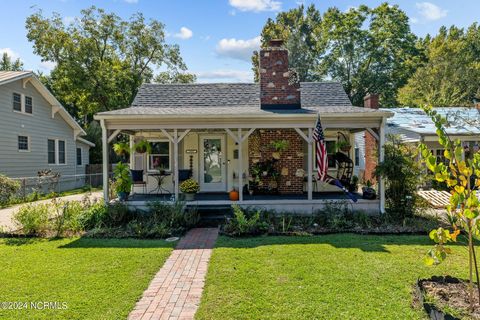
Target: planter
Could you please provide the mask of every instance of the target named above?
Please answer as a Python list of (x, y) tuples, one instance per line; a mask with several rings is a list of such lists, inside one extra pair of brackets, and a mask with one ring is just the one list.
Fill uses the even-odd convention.
[(375, 189), (374, 189), (370, 187), (363, 187), (362, 190), (362, 197), (363, 199), (372, 200), (376, 199), (376, 193)]
[[(429, 319), (442, 320), (459, 320), (460, 318), (451, 314), (446, 310), (458, 310), (458, 313), (461, 314), (461, 318), (477, 318), (480, 316), (480, 312), (477, 307), (473, 314), (468, 313), (467, 290), (468, 285), (467, 281), (447, 276), (445, 277), (434, 276), (429, 279), (419, 279), (416, 284), (415, 289), (415, 294), (420, 305), (422, 305), (428, 315)], [(433, 296), (435, 301), (439, 303), (433, 303), (424, 298), (427, 296)], [(441, 308), (443, 304), (446, 308)], [(476, 294), (477, 288), (474, 288)]]
[(194, 201), (195, 199), (195, 193), (184, 193), (184, 197), (185, 201)]
[(119, 200), (121, 201), (125, 201), (127, 200), (130, 193), (131, 192), (118, 192), (117, 195)]

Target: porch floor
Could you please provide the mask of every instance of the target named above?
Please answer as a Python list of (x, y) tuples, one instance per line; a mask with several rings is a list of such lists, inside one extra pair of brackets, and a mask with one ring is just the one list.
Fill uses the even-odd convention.
[[(287, 200), (307, 200), (307, 192), (302, 194), (284, 194), (262, 195), (254, 195), (244, 194), (243, 199), (245, 201), (264, 201)], [(144, 194), (136, 193), (129, 197), (128, 201), (168, 201), (172, 199), (172, 194)], [(195, 195), (195, 201), (229, 201), (229, 197), (228, 193), (199, 193)], [(341, 199), (349, 200), (349, 198), (344, 194), (340, 192), (313, 192), (313, 200), (343, 200)], [(362, 195), (359, 193), (353, 193), (357, 199), (362, 199)]]

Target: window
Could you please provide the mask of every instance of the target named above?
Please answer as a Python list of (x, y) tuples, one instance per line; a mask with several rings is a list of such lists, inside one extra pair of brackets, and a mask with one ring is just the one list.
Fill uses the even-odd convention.
[(81, 166), (82, 164), (82, 149), (80, 148), (76, 148), (76, 161), (78, 166)]
[[(336, 167), (336, 163), (334, 158), (333, 157), (336, 152), (336, 140), (327, 140), (325, 141), (328, 160), (328, 168), (331, 169), (335, 169)], [(314, 169), (318, 168), (317, 167), (316, 156), (316, 145), (314, 142), (313, 157)]]
[(16, 111), (20, 112), (22, 111), (21, 102), (21, 95), (17, 93), (13, 93), (13, 110)]
[(149, 156), (148, 163), (148, 170), (150, 171), (159, 169), (170, 170), (170, 143), (167, 141), (153, 141), (149, 143), (151, 143), (152, 151)]
[(26, 96), (25, 97), (25, 113), (33, 114), (33, 102), (32, 97)]
[(445, 158), (444, 153), (444, 149), (436, 149), (434, 155), (436, 155), (437, 161), (437, 163), (445, 163), (443, 164), (447, 165), (449, 164), (449, 160)]
[(29, 140), (28, 136), (18, 136), (18, 151), (29, 151)]
[(355, 166), (359, 166), (360, 164), (360, 151), (358, 147), (355, 147), (354, 152), (354, 162)]
[(56, 164), (56, 159), (55, 161), (56, 155), (56, 141), (54, 140), (49, 139), (48, 142), (48, 164)]
[(64, 164), (66, 163), (65, 154), (65, 141), (61, 140), (58, 140), (58, 164)]

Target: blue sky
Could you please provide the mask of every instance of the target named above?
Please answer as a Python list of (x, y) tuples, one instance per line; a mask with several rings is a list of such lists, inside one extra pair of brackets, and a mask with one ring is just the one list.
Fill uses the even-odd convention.
[[(0, 13), (0, 52), (6, 52), (23, 60), (26, 69), (47, 72), (52, 68), (52, 63), (42, 62), (38, 56), (34, 55), (32, 47), (26, 38), (25, 21), (26, 17), (38, 9), (49, 15), (54, 11), (59, 13), (68, 21), (78, 15), (81, 9), (94, 5), (113, 12), (126, 19), (136, 12), (141, 12), (148, 18), (156, 19), (164, 23), (168, 34), (167, 41), (178, 44), (189, 71), (197, 74), (199, 82), (252, 82), (251, 65), (249, 59), (250, 53), (258, 47), (261, 29), (268, 17), (274, 17), (281, 10), (286, 10), (298, 6), (300, 0), (164, 0), (160, 1), (132, 0), (79, 1), (69, 0), (52, 0), (48, 1), (32, 0), (0, 0), (3, 9)], [(398, 4), (407, 14), (411, 20), (412, 31), (421, 37), (428, 33), (435, 34), (441, 25), (466, 27), (477, 20), (480, 7), (480, 0), (469, 0), (453, 1), (449, 0), (415, 1), (390, 1), (391, 4)], [(328, 7), (335, 6), (342, 10), (362, 4), (374, 7), (384, 1), (367, 0), (363, 1), (347, 0), (318, 0), (314, 1), (302, 1), (307, 5), (313, 2), (323, 13)]]

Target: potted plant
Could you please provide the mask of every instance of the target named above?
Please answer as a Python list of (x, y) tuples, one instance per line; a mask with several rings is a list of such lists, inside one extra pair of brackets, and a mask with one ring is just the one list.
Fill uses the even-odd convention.
[(289, 144), (288, 140), (276, 140), (271, 142), (271, 147), (276, 151), (272, 153), (272, 157), (277, 160), (279, 160), (281, 156), (281, 152), (285, 151), (288, 148)]
[(181, 192), (185, 195), (185, 200), (188, 201), (193, 201), (195, 198), (195, 194), (199, 191), (200, 187), (197, 181), (191, 178), (184, 181), (180, 184), (180, 188)]
[(113, 147), (114, 152), (119, 156), (124, 157), (129, 155), (130, 151), (130, 149), (128, 143), (120, 141), (114, 144)]
[(130, 193), (131, 188), (132, 184), (132, 180), (129, 167), (128, 165), (121, 162), (119, 162), (114, 169), (115, 188), (118, 198), (122, 201), (126, 201)]
[(350, 143), (347, 141), (341, 140), (343, 141), (338, 141), (336, 144), (336, 149), (346, 153), (350, 151), (351, 147)]
[(362, 198), (365, 199), (372, 200), (376, 198), (376, 192), (374, 188), (372, 188), (372, 184), (370, 180), (367, 180), (366, 182), (366, 186), (363, 186), (362, 189)]
[(357, 192), (358, 188), (358, 186), (359, 178), (355, 175), (353, 175), (350, 184), (348, 187), (349, 192)]
[(146, 140), (140, 140), (134, 145), (134, 149), (136, 153), (141, 153), (139, 154), (147, 153), (151, 153), (151, 144)]

